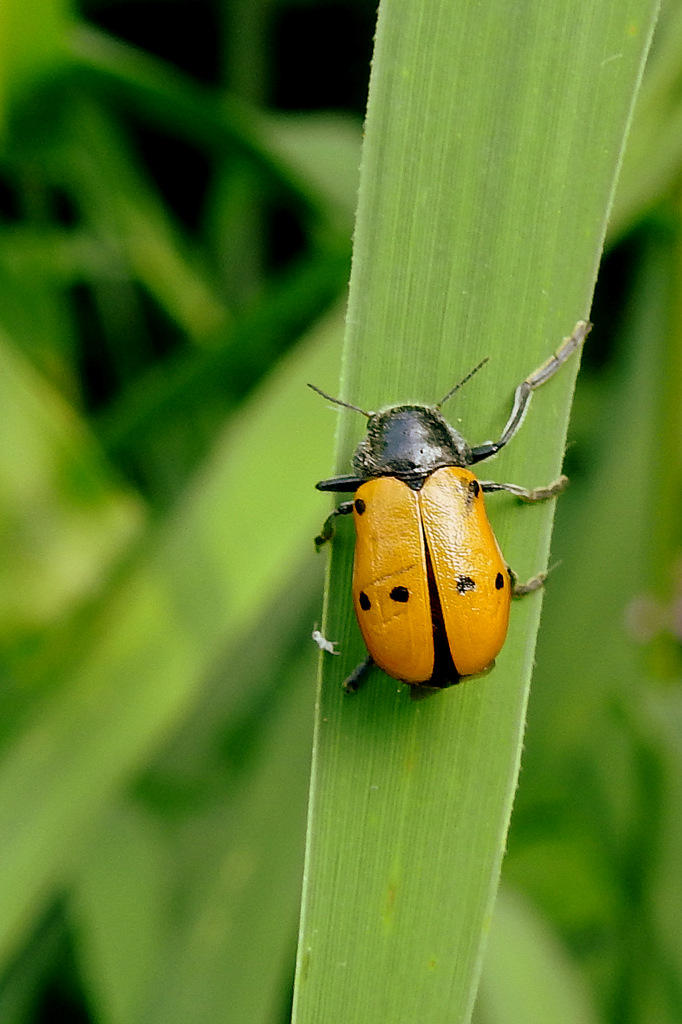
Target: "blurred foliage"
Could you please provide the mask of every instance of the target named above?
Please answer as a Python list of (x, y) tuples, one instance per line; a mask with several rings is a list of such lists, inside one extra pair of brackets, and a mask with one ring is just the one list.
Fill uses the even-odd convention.
[[(118, 2), (3, 4), (0, 195), (0, 518), (2, 685), (0, 692), (0, 1022), (282, 1021), (287, 1016), (297, 921), (316, 652), (308, 637), (321, 607), (322, 569), (309, 544), (327, 505), (310, 487), (331, 468), (333, 416), (302, 387), (309, 378), (331, 388), (337, 376), (362, 118), (375, 11), (371, 3)], [(505, 868), (507, 892), (494, 932), (477, 1015), (480, 1024), (531, 1019), (538, 964), (555, 976), (575, 1012), (566, 1020), (671, 1024), (682, 1019), (682, 833), (681, 546), (682, 275), (680, 217), (682, 9), (671, 2), (659, 27), (626, 158), (576, 403), (567, 467), (574, 483), (557, 510), (554, 571), (546, 599), (522, 775)]]

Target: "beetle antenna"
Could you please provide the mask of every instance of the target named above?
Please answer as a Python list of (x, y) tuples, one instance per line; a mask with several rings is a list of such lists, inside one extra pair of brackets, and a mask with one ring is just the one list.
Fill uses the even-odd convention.
[(488, 362), (490, 357), (485, 357), (459, 382), (435, 405), (435, 408), (439, 410), (455, 393), (458, 390), (465, 384)]
[(357, 406), (333, 397), (329, 395), (318, 387), (309, 383), (307, 386), (327, 400), (337, 405), (360, 413), (364, 416), (369, 419), (371, 414)]

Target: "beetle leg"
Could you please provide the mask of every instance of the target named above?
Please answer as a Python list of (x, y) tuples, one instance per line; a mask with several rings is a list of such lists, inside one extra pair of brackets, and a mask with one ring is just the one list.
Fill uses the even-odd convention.
[(345, 693), (355, 693), (366, 681), (367, 676), (374, 663), (373, 659), (370, 654), (364, 661), (359, 664), (347, 678), (342, 685), (342, 687)]
[(512, 585), (512, 597), (518, 599), (536, 591), (544, 585), (548, 574), (547, 572), (541, 572), (532, 577), (525, 584), (519, 584), (515, 574), (508, 566), (508, 570)]
[(507, 491), (527, 503), (531, 503), (544, 501), (558, 494), (565, 489), (569, 481), (567, 476), (563, 475), (556, 480), (546, 486), (533, 489), (527, 489), (518, 485), (507, 483), (500, 483), (489, 481), (479, 481), (481, 488), (484, 492)]
[(353, 510), (353, 501), (348, 501), (340, 504), (326, 519), (320, 532), (315, 538), (315, 542), (316, 550), (320, 550), (323, 545), (333, 537), (334, 530), (333, 523), (334, 519), (338, 516), (351, 514)]
[(580, 320), (576, 325), (570, 337), (564, 339), (557, 352), (533, 372), (516, 388), (512, 411), (498, 442), (488, 442), (472, 449), (472, 463), (476, 463), (495, 454), (507, 444), (520, 428), (527, 412), (533, 392), (543, 384), (547, 382), (583, 343), (592, 326), (588, 321)]

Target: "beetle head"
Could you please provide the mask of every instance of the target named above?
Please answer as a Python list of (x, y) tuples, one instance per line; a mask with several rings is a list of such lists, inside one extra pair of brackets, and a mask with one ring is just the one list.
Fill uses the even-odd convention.
[(467, 466), (470, 461), (470, 450), (463, 437), (451, 427), (436, 408), (416, 405), (393, 406), (370, 416), (366, 436), (357, 447), (353, 460), (353, 467), (359, 477), (366, 478), (391, 475), (402, 479), (415, 489), (419, 489), (428, 475), (438, 468), (446, 466)]

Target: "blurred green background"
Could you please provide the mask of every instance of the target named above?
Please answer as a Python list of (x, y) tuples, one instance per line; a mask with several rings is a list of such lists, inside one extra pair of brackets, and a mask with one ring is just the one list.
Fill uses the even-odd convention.
[[(288, 1019), (297, 926), (317, 653), (309, 634), (320, 618), (325, 558), (315, 558), (311, 540), (329, 506), (312, 484), (332, 471), (334, 414), (303, 386), (309, 379), (336, 392), (361, 135), (375, 15), (369, 0), (80, 3), (6, 1), (2, 7), (0, 218), (0, 638), (0, 1022), (282, 1022)], [(682, 7), (670, 3), (659, 25), (620, 182), (575, 405), (566, 467), (573, 484), (558, 504), (551, 581), (545, 599), (523, 767), (503, 876), (503, 892), (476, 1013), (478, 1024), (535, 1020), (523, 976), (568, 988), (576, 1020), (652, 1024), (682, 1021), (682, 706), (681, 675), (682, 203)]]

